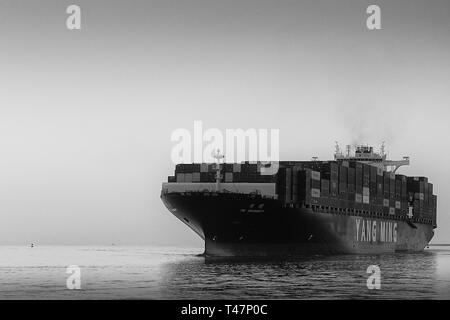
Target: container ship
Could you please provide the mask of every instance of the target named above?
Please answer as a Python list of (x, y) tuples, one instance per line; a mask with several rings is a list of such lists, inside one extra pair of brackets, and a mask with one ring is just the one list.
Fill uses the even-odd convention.
[(260, 257), (275, 256), (284, 257), (314, 254), (372, 254), (423, 251), (433, 236), (437, 223), (436, 216), (437, 198), (427, 177), (419, 176), (410, 177), (396, 173), (401, 166), (409, 164), (409, 156), (397, 161), (387, 160), (383, 146), (378, 154), (371, 146), (359, 145), (342, 152), (337, 145), (333, 161), (321, 161), (314, 157), (311, 161), (279, 161), (276, 174), (267, 175), (262, 169), (267, 165), (261, 162), (226, 163), (218, 159), (216, 163), (176, 164), (175, 174), (162, 184), (161, 198), (167, 209), (205, 241), (205, 257)]

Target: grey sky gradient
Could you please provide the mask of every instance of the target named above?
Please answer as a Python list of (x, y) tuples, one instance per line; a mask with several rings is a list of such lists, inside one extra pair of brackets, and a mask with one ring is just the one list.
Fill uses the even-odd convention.
[[(177, 128), (192, 129), (194, 120), (202, 120), (205, 128), (280, 128), (281, 159), (332, 158), (334, 140), (346, 143), (363, 142), (378, 145), (385, 139), (392, 158), (410, 155), (411, 166), (402, 170), (403, 174), (428, 176), (438, 196), (438, 227), (434, 242), (450, 242), (450, 203), (446, 195), (450, 192), (449, 149), (450, 125), (450, 1), (417, 1), (268, 1), (264, 0), (220, 1), (209, 0), (151, 1), (0, 1), (0, 244), (136, 244), (201, 245), (199, 239), (164, 208), (159, 198), (161, 184), (172, 171), (170, 134)], [(82, 9), (82, 31), (70, 31), (65, 28), (66, 6), (77, 3)], [(366, 28), (366, 9), (369, 4), (379, 4), (382, 14), (382, 30), (370, 31)]]

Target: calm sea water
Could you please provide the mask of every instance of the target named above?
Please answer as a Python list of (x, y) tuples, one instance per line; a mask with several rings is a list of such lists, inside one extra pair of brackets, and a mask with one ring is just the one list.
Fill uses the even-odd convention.
[[(64, 246), (0, 247), (0, 299), (7, 299), (245, 299), (346, 299), (363, 298), (386, 299), (450, 299), (450, 246), (433, 247), (420, 254), (321, 256), (307, 257), (293, 261), (207, 261), (200, 255), (202, 248), (134, 247), (84, 247)], [(70, 276), (65, 268), (70, 265), (78, 265), (81, 271), (81, 290), (68, 290), (65, 281)], [(366, 283), (368, 276), (366, 272), (369, 265), (379, 265), (381, 272), (381, 289), (369, 290)]]

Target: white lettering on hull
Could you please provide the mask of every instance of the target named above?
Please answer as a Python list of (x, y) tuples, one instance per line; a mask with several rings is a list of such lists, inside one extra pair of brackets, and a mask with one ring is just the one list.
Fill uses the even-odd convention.
[[(388, 242), (397, 243), (397, 222), (381, 221), (359, 218), (355, 218), (355, 240), (358, 242)], [(376, 227), (379, 226), (379, 228)]]

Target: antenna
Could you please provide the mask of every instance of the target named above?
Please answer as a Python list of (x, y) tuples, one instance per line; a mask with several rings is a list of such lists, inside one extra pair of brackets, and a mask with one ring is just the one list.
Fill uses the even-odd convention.
[(335, 141), (335, 151), (336, 155), (339, 155), (341, 153), (340, 150), (339, 144), (338, 141)]

